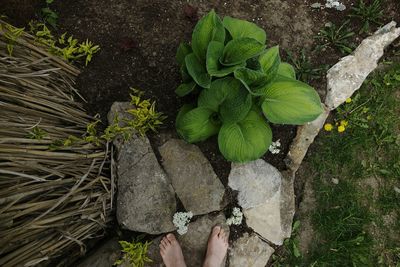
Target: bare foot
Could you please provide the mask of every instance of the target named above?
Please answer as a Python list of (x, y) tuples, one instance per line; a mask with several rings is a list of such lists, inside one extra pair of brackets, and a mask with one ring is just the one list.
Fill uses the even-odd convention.
[(221, 266), (227, 252), (228, 244), (228, 237), (220, 226), (215, 226), (212, 230), (208, 242), (207, 252), (203, 267), (219, 267)]
[(160, 253), (162, 257), (163, 261), (166, 266), (167, 267), (186, 267), (186, 266), (181, 248), (179, 244), (174, 235), (170, 233), (170, 234), (166, 235), (161, 241), (159, 246), (160, 248)]

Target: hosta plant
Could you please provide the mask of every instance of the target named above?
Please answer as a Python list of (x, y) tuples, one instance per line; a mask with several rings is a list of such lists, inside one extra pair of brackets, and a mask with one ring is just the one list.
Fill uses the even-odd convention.
[(244, 162), (257, 159), (266, 153), (272, 141), (272, 132), (268, 123), (300, 125), (313, 120), (318, 117), (322, 110), (319, 96), (313, 88), (295, 79), (295, 71), (291, 65), (281, 61), (278, 46), (266, 48), (266, 32), (253, 23), (226, 16), (223, 20), (212, 10), (199, 21), (195, 27), (192, 36), (191, 45), (183, 43), (179, 46), (176, 57), (179, 64), (183, 82), (176, 90), (177, 95), (182, 97), (192, 93), (198, 96), (197, 103), (184, 105), (180, 110), (176, 119), (176, 126), (178, 134), (188, 142), (192, 143), (202, 141), (218, 133), (218, 142), (220, 151), (227, 160), (238, 162)]

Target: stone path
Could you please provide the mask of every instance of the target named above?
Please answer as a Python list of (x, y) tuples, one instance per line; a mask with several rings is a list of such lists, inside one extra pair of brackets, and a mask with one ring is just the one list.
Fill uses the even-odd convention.
[[(152, 234), (161, 234), (176, 230), (171, 220), (176, 210), (176, 196), (187, 210), (198, 216), (188, 225), (188, 233), (177, 237), (182, 246), (188, 266), (200, 266), (205, 254), (207, 239), (212, 227), (217, 224), (229, 229), (225, 224), (226, 219), (222, 211), (227, 203), (223, 202), (225, 189), (213, 170), (210, 164), (198, 148), (181, 140), (170, 139), (158, 149), (162, 158), (162, 167), (160, 166), (147, 138), (136, 136), (125, 143), (119, 139), (114, 142), (117, 152), (118, 195), (117, 200), (117, 218), (120, 225), (127, 229)], [(282, 245), (285, 238), (290, 237), (294, 211), (294, 181), (295, 175), (310, 145), (321, 129), (330, 112), (352, 95), (359, 88), (366, 77), (376, 66), (379, 59), (383, 54), (383, 49), (400, 35), (400, 28), (396, 28), (394, 22), (385, 26), (370, 37), (364, 40), (352, 55), (345, 57), (328, 71), (328, 92), (324, 107), (325, 111), (314, 121), (298, 127), (297, 134), (291, 145), (286, 160), (288, 171), (281, 173), (274, 167), (261, 159), (244, 164), (232, 164), (228, 185), (234, 190), (238, 191), (238, 203), (241, 207), (247, 224), (253, 231), (249, 234), (245, 234), (230, 245), (228, 266), (252, 267), (265, 266), (274, 250), (269, 244)], [(161, 235), (153, 240), (149, 253), (154, 262), (147, 266), (163, 266), (158, 247)], [(114, 103), (109, 115), (109, 120), (112, 120), (116, 112), (122, 114), (128, 103)], [(107, 249), (99, 250), (104, 254)]]

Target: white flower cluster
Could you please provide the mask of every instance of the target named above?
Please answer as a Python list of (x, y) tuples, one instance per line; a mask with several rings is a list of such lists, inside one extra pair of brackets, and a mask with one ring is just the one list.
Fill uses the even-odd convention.
[(232, 216), (226, 220), (226, 224), (230, 226), (231, 225), (240, 225), (242, 222), (243, 217), (243, 213), (241, 212), (239, 208), (235, 207), (232, 212)]
[(344, 11), (346, 8), (346, 6), (338, 1), (332, 0), (326, 0), (325, 6), (320, 3), (314, 3), (310, 6), (313, 8), (322, 8), (320, 9), (329, 8), (333, 8), (339, 11)]
[(188, 230), (188, 226), (187, 226), (193, 216), (193, 213), (189, 211), (190, 212), (178, 212), (174, 214), (173, 219), (173, 223), (176, 228), (177, 226), (177, 231), (179, 235), (183, 235), (183, 234), (187, 233)]
[(272, 154), (276, 154), (280, 153), (281, 143), (280, 144), (280, 139), (279, 139), (276, 141), (271, 143), (270, 148), (269, 146), (269, 150)]

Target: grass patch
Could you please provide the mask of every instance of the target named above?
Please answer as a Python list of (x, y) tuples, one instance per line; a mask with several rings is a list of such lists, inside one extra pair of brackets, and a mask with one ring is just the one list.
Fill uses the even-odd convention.
[[(317, 200), (317, 208), (313, 216), (313, 223), (317, 234), (311, 256), (306, 262), (315, 266), (397, 266), (399, 245), (395, 241), (399, 223), (399, 194), (395, 189), (400, 183), (399, 161), (400, 137), (398, 129), (400, 123), (398, 106), (399, 102), (398, 95), (400, 84), (400, 65), (395, 65), (384, 71), (374, 75), (366, 81), (363, 87), (352, 100), (338, 108), (336, 116), (332, 124), (336, 126), (341, 125), (344, 120), (347, 128), (341, 133), (334, 131), (321, 137), (317, 148), (317, 152), (311, 160), (314, 169), (318, 174), (314, 181), (314, 188)], [(332, 183), (332, 179), (338, 179), (338, 184)]]
[[(275, 259), (274, 266), (391, 266), (396, 267), (400, 266), (400, 218), (399, 214), (400, 208), (400, 127), (400, 63), (371, 76), (355, 96), (337, 109), (331, 122), (333, 130), (321, 134), (315, 145), (315, 153), (308, 159), (312, 168), (312, 173), (316, 173), (313, 179), (313, 187), (317, 205), (312, 215), (312, 223), (316, 233), (308, 257), (295, 257), (287, 250), (279, 259)], [(339, 131), (339, 127), (344, 125), (344, 131)]]

